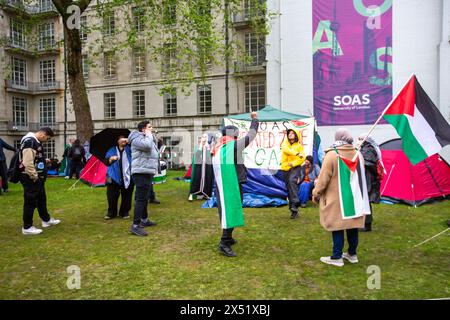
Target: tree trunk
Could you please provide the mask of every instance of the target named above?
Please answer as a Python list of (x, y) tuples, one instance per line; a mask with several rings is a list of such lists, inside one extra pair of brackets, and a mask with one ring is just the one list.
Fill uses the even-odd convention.
[(82, 44), (80, 38), (78, 29), (69, 30), (65, 24), (64, 28), (65, 34), (65, 39), (67, 54), (66, 53), (67, 63), (67, 70), (70, 92), (75, 113), (77, 138), (83, 143), (89, 140), (94, 134), (93, 123), (86, 89), (82, 69)]

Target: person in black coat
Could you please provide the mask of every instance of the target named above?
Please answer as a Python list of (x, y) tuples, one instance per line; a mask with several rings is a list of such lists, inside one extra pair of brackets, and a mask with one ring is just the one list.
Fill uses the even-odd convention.
[(84, 148), (81, 144), (79, 139), (76, 139), (71, 147), (68, 152), (68, 158), (69, 158), (71, 162), (71, 166), (69, 176), (70, 180), (72, 178), (73, 174), (76, 174), (76, 178), (79, 179), (80, 177), (80, 173), (83, 168), (83, 167), (86, 162), (86, 153)]
[[(367, 137), (360, 147), (360, 151), (364, 159), (365, 163), (365, 173), (367, 189), (370, 203), (380, 203), (380, 188), (381, 182), (378, 178), (378, 163), (381, 159), (381, 153), (377, 143), (371, 137)], [(365, 224), (365, 228), (360, 231), (372, 231), (373, 211), (371, 206), (371, 214), (366, 216)], [(361, 135), (358, 139), (360, 143), (365, 139), (365, 135)]]
[(4, 193), (8, 192), (8, 185), (7, 170), (8, 172), (6, 161), (6, 157), (4, 153), (3, 148), (14, 152), (18, 151), (13, 147), (8, 144), (2, 139), (0, 137), (0, 176), (2, 181), (1, 185)]

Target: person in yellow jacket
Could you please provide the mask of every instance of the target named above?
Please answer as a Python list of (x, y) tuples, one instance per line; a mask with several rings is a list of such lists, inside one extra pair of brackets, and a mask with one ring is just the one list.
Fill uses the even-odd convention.
[(288, 191), (289, 207), (291, 214), (291, 219), (295, 219), (299, 216), (298, 209), (299, 204), (298, 191), (299, 187), (297, 183), (301, 173), (301, 165), (305, 162), (305, 157), (303, 147), (299, 140), (298, 133), (292, 129), (288, 129), (286, 133), (286, 137), (281, 146), (281, 150), (282, 154), (281, 159), (281, 169), (283, 172), (287, 190)]

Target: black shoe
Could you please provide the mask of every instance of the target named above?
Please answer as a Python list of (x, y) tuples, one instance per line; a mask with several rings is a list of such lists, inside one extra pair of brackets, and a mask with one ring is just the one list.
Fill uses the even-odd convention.
[(299, 217), (299, 215), (298, 211), (291, 211), (291, 217), (289, 218), (294, 219), (295, 219)]
[(366, 224), (364, 228), (357, 229), (360, 231), (363, 232), (371, 232), (372, 230), (371, 224)]
[(157, 224), (157, 223), (152, 221), (148, 219), (145, 221), (141, 221), (140, 226), (143, 227), (147, 227), (156, 226)]
[(160, 201), (156, 198), (150, 200), (147, 202), (155, 204), (160, 204)]
[(238, 241), (236, 239), (232, 238), (231, 241), (231, 245), (233, 245), (237, 244)]
[(218, 247), (219, 251), (224, 255), (228, 257), (235, 257), (237, 256), (235, 252), (231, 249), (231, 246), (223, 245), (225, 244), (220, 243)]
[(139, 226), (132, 225), (131, 229), (130, 230), (131, 233), (137, 236), (146, 236), (149, 234), (144, 230), (145, 229)]

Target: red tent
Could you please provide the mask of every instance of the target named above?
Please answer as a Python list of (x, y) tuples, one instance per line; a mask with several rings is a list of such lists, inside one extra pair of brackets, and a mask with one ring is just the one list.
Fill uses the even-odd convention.
[(92, 155), (87, 162), (80, 175), (81, 181), (93, 187), (102, 187), (106, 185), (106, 178), (107, 166), (100, 161), (99, 159)]
[(191, 178), (192, 166), (191, 164), (189, 167), (189, 168), (184, 176), (185, 179), (189, 179)]
[(381, 195), (384, 200), (390, 200), (396, 202), (402, 202), (410, 205), (417, 206), (435, 200), (450, 198), (450, 167), (437, 153), (414, 166), (410, 162), (402, 150), (402, 139), (394, 139), (381, 144), (382, 159), (386, 169), (386, 173), (381, 184)]

